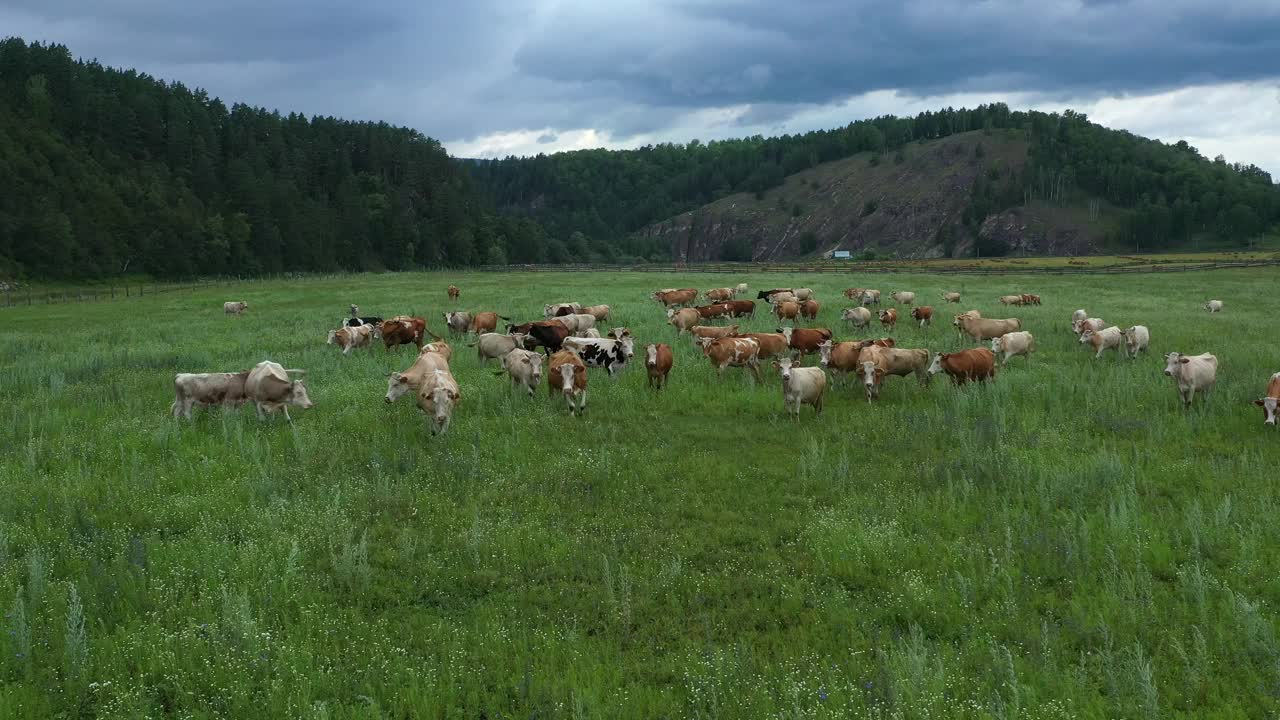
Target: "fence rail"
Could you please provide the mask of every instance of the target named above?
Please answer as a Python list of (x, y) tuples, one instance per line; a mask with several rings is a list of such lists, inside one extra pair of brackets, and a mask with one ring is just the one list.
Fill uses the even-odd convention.
[[(1099, 267), (1075, 266), (1038, 267), (935, 267), (891, 264), (887, 265), (772, 263), (647, 264), (641, 265), (579, 264), (482, 266), (466, 268), (439, 268), (435, 271), (507, 273), (570, 272), (708, 273), (715, 274), (772, 273), (872, 274), (915, 273), (971, 275), (1071, 275), (1169, 273), (1237, 268), (1280, 266), (1280, 259), (1266, 260), (1213, 262), (1167, 260), (1155, 263), (1135, 262)], [(127, 284), (56, 290), (5, 290), (0, 306), (5, 308), (78, 302), (99, 302), (138, 298), (176, 292), (192, 291), (236, 284), (285, 280), (310, 280), (339, 278), (342, 274), (290, 274), (249, 278), (216, 278), (169, 284)]]

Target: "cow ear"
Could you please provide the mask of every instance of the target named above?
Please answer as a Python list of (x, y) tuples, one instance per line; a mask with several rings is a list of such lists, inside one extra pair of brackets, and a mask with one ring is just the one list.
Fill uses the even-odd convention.
[(1182, 364), (1188, 364), (1189, 362), (1189, 358), (1180, 358), (1179, 361)]

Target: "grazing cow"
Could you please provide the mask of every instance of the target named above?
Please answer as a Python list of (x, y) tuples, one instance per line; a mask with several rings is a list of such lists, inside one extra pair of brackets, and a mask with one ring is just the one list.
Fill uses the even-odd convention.
[(604, 321), (608, 319), (610, 315), (611, 309), (610, 305), (602, 304), (582, 308), (580, 314), (587, 314), (591, 315), (598, 321)]
[(450, 301), (457, 300), (460, 296), (460, 290), (456, 285), (450, 284), (447, 289), (447, 296)]
[(426, 376), (438, 369), (449, 370), (449, 358), (445, 354), (429, 351), (424, 348), (409, 368), (403, 372), (393, 372), (388, 375), (388, 391), (384, 398), (385, 403), (392, 403), (407, 392), (419, 390)]
[(677, 328), (678, 334), (682, 334), (699, 323), (702, 317), (696, 309), (685, 308), (680, 310), (668, 309), (668, 323)]
[(748, 283), (740, 283), (735, 286), (734, 291), (735, 296), (747, 293), (749, 290)]
[(502, 334), (487, 332), (479, 335), (474, 343), (469, 345), (477, 348), (477, 354), (482, 365), (490, 359), (501, 358), (511, 351), (524, 347), (524, 340), (526, 336), (522, 334)]
[(645, 349), (646, 355), (646, 367), (649, 388), (662, 389), (667, 383), (669, 373), (673, 365), (673, 355), (671, 347), (666, 343), (648, 344)]
[(999, 297), (999, 303), (1006, 305), (1022, 305), (1024, 296), (1019, 294), (1020, 295), (1007, 295)]
[(869, 289), (865, 289), (861, 297), (860, 302), (863, 306), (878, 305), (881, 303), (881, 294), (879, 290)]
[(848, 288), (843, 291), (843, 295), (850, 300), (860, 301), (865, 289), (863, 288)]
[(1022, 305), (1042, 305), (1040, 296), (1033, 294), (1021, 294)]
[(570, 333), (564, 325), (555, 321), (532, 322), (528, 329), (528, 335), (525, 339), (525, 349), (533, 350), (541, 346), (544, 350), (544, 354), (550, 356), (551, 353), (560, 351), (563, 343)]
[(872, 317), (870, 311), (864, 307), (859, 306), (842, 310), (841, 319), (847, 322), (854, 328), (864, 328), (868, 326)]
[(1271, 376), (1266, 392), (1265, 396), (1254, 401), (1254, 404), (1263, 408), (1264, 416), (1264, 424), (1273, 426), (1274, 427), (1278, 426), (1277, 418), (1278, 414), (1277, 408), (1280, 403), (1280, 373), (1276, 373)]
[(703, 352), (717, 370), (718, 375), (722, 376), (726, 367), (745, 367), (751, 371), (757, 381), (761, 379), (758, 366), (760, 345), (753, 339), (742, 337), (730, 337), (718, 339), (703, 338), (699, 341), (702, 346)]
[(791, 291), (796, 297), (797, 300), (802, 301), (810, 300), (814, 298), (814, 291), (810, 288), (797, 288)]
[(711, 304), (694, 308), (703, 319), (712, 319), (731, 316), (734, 308), (728, 303)]
[(697, 289), (687, 288), (657, 294), (657, 299), (669, 308), (689, 305), (696, 300), (698, 293)]
[(859, 354), (857, 371), (862, 377), (868, 401), (878, 397), (884, 379), (888, 376), (906, 376), (914, 373), (921, 386), (927, 386), (929, 381), (928, 368), (930, 359), (928, 349), (901, 349), (872, 345), (862, 349)]
[(1123, 331), (1125, 343), (1124, 351), (1132, 358), (1136, 360), (1138, 352), (1144, 352), (1148, 351), (1150, 335), (1147, 327), (1139, 325), (1135, 325), (1128, 328)]
[(713, 303), (723, 302), (734, 298), (734, 289), (725, 287), (707, 290), (704, 295), (708, 302)]
[(931, 324), (934, 309), (930, 306), (922, 306), (911, 309), (911, 317), (915, 320), (919, 322), (919, 326), (923, 328)]
[(775, 288), (768, 290), (762, 290), (758, 292), (757, 299), (763, 299), (771, 302), (770, 297), (776, 294), (787, 293), (792, 293), (792, 288)]
[(754, 317), (755, 305), (754, 301), (748, 300), (732, 300), (724, 303), (731, 308), (730, 317), (743, 317), (741, 316)]
[(802, 302), (800, 306), (800, 315), (807, 319), (816, 319), (820, 309), (820, 305), (817, 301), (809, 299)]
[(699, 338), (706, 337), (716, 339), (732, 335), (736, 335), (739, 325), (734, 325), (728, 326), (695, 326), (689, 329), (693, 336), (695, 344)]
[(998, 356), (1002, 366), (1012, 357), (1020, 355), (1027, 357), (1036, 350), (1035, 340), (1031, 332), (1021, 331), (1009, 333), (991, 340), (991, 351)]
[(460, 399), (460, 391), (456, 381), (447, 366), (443, 368), (436, 368), (425, 375), (417, 393), (417, 406), (429, 417), (431, 424), (432, 435), (444, 434), (448, 430), (454, 410)]
[(796, 366), (790, 357), (784, 357), (774, 362), (773, 366), (779, 370), (782, 381), (782, 387), (784, 410), (789, 410), (798, 421), (802, 403), (813, 406), (817, 415), (821, 414), (824, 394), (827, 384), (825, 373), (821, 368)]
[(1187, 356), (1177, 352), (1172, 352), (1165, 355), (1167, 362), (1164, 374), (1176, 379), (1180, 399), (1189, 408), (1197, 390), (1203, 391), (1207, 395), (1213, 390), (1216, 380), (1217, 358), (1208, 352), (1197, 356)]
[(1224, 306), (1223, 301), (1219, 300), (1210, 300), (1204, 304), (1203, 308), (1210, 313), (1222, 312)]
[(550, 396), (554, 397), (557, 391), (563, 394), (571, 415), (580, 415), (585, 412), (587, 400), (587, 369), (582, 360), (572, 352), (563, 349), (550, 357), (548, 371), (548, 387)]
[(774, 307), (774, 314), (781, 320), (793, 320), (799, 315), (801, 308), (799, 303), (788, 301), (777, 303)]
[(952, 303), (959, 303), (961, 300), (961, 293), (957, 292), (943, 292), (942, 295), (943, 302)]
[(231, 315), (239, 315), (249, 308), (249, 303), (241, 301), (237, 301), (235, 302), (224, 302), (224, 313)]
[[(343, 320), (342, 325), (349, 327), (358, 327), (366, 324), (375, 326), (375, 329), (379, 327), (383, 321), (382, 317), (370, 316), (360, 317), (354, 316)], [(381, 336), (375, 332), (375, 337)]]
[(272, 361), (263, 361), (250, 370), (245, 380), (245, 394), (248, 399), (253, 401), (260, 419), (265, 418), (264, 410), (269, 413), (273, 413), (278, 409), (283, 409), (287, 421), (292, 422), (288, 409), (290, 405), (306, 409), (313, 407), (302, 379), (294, 380), (289, 377), (290, 373), (301, 375), (305, 374), (305, 370), (287, 369)]
[(1018, 318), (1002, 319), (996, 319), (972, 318), (962, 315), (957, 317), (964, 334), (968, 335), (976, 341), (981, 342), (1021, 329), (1021, 322)]
[(1081, 336), (1088, 331), (1098, 331), (1108, 326), (1102, 318), (1088, 318), (1079, 322), (1075, 328), (1076, 333)]
[(206, 407), (220, 405), (226, 408), (239, 408), (246, 400), (245, 384), (250, 371), (244, 371), (237, 373), (180, 373), (175, 376), (174, 382), (175, 400), (171, 407), (172, 417), (192, 419), (192, 406)]
[(971, 380), (984, 381), (995, 378), (997, 372), (994, 360), (994, 355), (988, 348), (975, 348), (953, 353), (937, 353), (928, 369), (930, 376), (946, 371), (955, 385), (963, 385)]
[(819, 344), (820, 366), (831, 371), (834, 378), (838, 379), (843, 374), (858, 371), (858, 361), (862, 348), (862, 343), (850, 341), (835, 343), (829, 340)]
[[(535, 389), (541, 383), (543, 357), (534, 352), (516, 348), (501, 356), (500, 361), (503, 369), (511, 378), (512, 387), (526, 386), (530, 398), (534, 395)], [(502, 371), (494, 373), (500, 375)]]
[(426, 330), (426, 324), (424, 319), (417, 317), (398, 316), (382, 323), (380, 327), (380, 332), (386, 349), (389, 353), (391, 348), (406, 344), (413, 344), (421, 351), (423, 340), (423, 335)]
[(909, 305), (914, 303), (915, 297), (915, 292), (899, 291), (893, 291), (890, 296), (894, 299), (895, 302), (904, 305)]
[(580, 357), (587, 367), (604, 368), (612, 378), (625, 367), (634, 354), (634, 339), (628, 336), (619, 340), (572, 337), (566, 338), (562, 345), (563, 349), (571, 351)]
[(964, 333), (963, 322), (963, 318), (980, 319), (982, 314), (977, 310), (970, 310), (954, 317), (953, 322), (953, 327), (956, 329), (958, 336), (963, 337)]
[(1095, 359), (1100, 358), (1106, 349), (1115, 349), (1118, 353), (1123, 354), (1124, 342), (1123, 332), (1117, 326), (1113, 326), (1095, 331), (1089, 328), (1080, 335), (1080, 343), (1090, 345), (1095, 351)]
[(419, 354), (434, 353), (441, 355), (447, 361), (451, 360), (452, 352), (452, 347), (442, 340), (439, 340), (425, 345), (420, 349)]
[(818, 352), (818, 347), (822, 342), (832, 340), (832, 331), (825, 328), (798, 328), (786, 327), (776, 330), (786, 338), (789, 347), (794, 351), (798, 352), (801, 357)]
[(374, 335), (374, 326), (367, 324), (357, 326), (345, 326), (336, 330), (331, 330), (328, 335), (327, 344), (336, 345), (340, 348), (343, 355), (348, 355), (355, 347), (368, 347), (372, 348), (371, 341)]
[(583, 307), (578, 303), (572, 302), (570, 303), (557, 303), (544, 305), (544, 319), (549, 319), (563, 315), (580, 313)]
[(883, 326), (892, 329), (896, 326), (898, 315), (896, 309), (892, 308), (879, 311), (879, 319)]
[(783, 356), (789, 353), (790, 348), (786, 335), (779, 333), (745, 333), (735, 336), (754, 340), (758, 346), (758, 359), (763, 360)]
[(623, 337), (632, 336), (629, 327), (614, 327), (609, 330), (607, 337), (611, 339), (622, 339)]

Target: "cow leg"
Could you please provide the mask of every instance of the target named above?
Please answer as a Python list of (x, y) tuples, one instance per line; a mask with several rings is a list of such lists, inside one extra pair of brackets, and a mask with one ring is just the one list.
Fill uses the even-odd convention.
[(578, 403), (578, 407), (579, 415), (581, 415), (585, 412), (587, 404), (587, 391), (584, 389), (579, 396)]
[(290, 424), (292, 424), (292, 420), (288, 410), (288, 406), (286, 405), (282, 407), (286, 420)]
[(255, 402), (256, 411), (258, 416), (259, 420), (265, 420), (265, 416), (261, 402)]

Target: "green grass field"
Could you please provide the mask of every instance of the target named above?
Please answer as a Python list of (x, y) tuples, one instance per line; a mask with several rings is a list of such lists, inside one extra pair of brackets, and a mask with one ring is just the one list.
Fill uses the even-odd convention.
[[(408, 274), (255, 284), (116, 302), (7, 309), (0, 347), (0, 610), (0, 718), (372, 718), (1266, 718), (1280, 713), (1280, 522), (1280, 436), (1251, 404), (1280, 365), (1275, 338), (1280, 272), (1267, 268), (1121, 277), (753, 276), (626, 274)], [(1013, 361), (988, 388), (892, 379), (875, 406), (852, 383), (833, 389), (820, 419), (807, 406), (799, 423), (784, 415), (776, 375), (757, 385), (739, 369), (718, 380), (687, 339), (677, 339), (648, 293), (657, 287), (707, 287), (741, 281), (754, 288), (810, 285), (824, 303), (820, 321), (843, 337), (840, 290), (851, 285), (914, 290), (943, 317), (929, 330), (898, 325), (899, 346), (961, 349), (938, 293), (957, 288), (987, 317), (1019, 316), (1038, 339), (1039, 353)], [(577, 420), (543, 390), (531, 401), (460, 346), (452, 364), (464, 396), (448, 435), (433, 438), (410, 397), (385, 405), (386, 373), (409, 365), (414, 350), (339, 353), (323, 339), (353, 301), (369, 314), (421, 313), (438, 333), (449, 280), (463, 288), (459, 306), (533, 320), (547, 301), (607, 302), (641, 342), (671, 341), (677, 357), (668, 391), (651, 393), (638, 363), (615, 381), (592, 370), (588, 414)], [(252, 411), (199, 410), (193, 424), (169, 417), (174, 372), (242, 370), (265, 358), (305, 369), (314, 409), (262, 424)], [(1070, 312), (1081, 306), (1115, 324), (1151, 327), (1150, 357), (1093, 361), (1066, 328)], [(1182, 411), (1160, 355), (1171, 350), (1219, 355), (1219, 386), (1207, 402)], [(994, 298), (1015, 291), (1040, 293), (1045, 305), (1002, 312)], [(221, 302), (248, 299), (246, 317), (224, 317)], [(1209, 297), (1227, 302), (1220, 316), (1199, 310)], [(761, 315), (750, 328), (777, 327)]]

